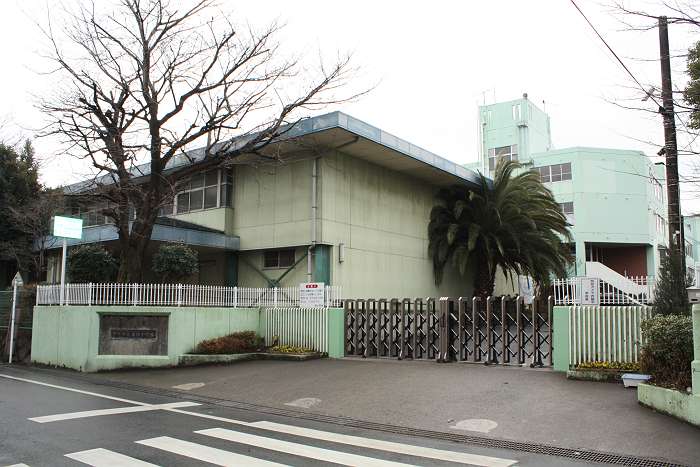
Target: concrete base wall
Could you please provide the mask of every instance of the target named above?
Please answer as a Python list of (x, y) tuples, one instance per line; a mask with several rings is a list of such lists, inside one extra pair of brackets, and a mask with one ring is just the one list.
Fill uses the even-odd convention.
[(696, 394), (686, 394), (675, 390), (644, 384), (642, 384), (637, 387), (639, 403), (655, 410), (675, 417), (695, 425), (700, 426), (700, 395)]
[[(203, 340), (223, 336), (234, 332), (250, 330), (259, 332), (259, 308), (201, 308), (105, 306), (35, 306), (34, 311), (32, 349), (32, 362), (42, 364), (60, 366), (88, 372), (128, 367), (151, 367), (177, 365), (179, 356), (192, 351), (195, 346)], [(98, 350), (100, 314), (119, 315), (165, 315), (169, 317), (168, 330), (168, 355), (99, 355)]]
[[(219, 337), (241, 331), (254, 331), (260, 335), (265, 336), (265, 323), (259, 308), (221, 308), (110, 306), (35, 306), (34, 311), (32, 349), (31, 359), (33, 363), (64, 367), (87, 372), (133, 367), (158, 367), (179, 365), (181, 355), (192, 352), (196, 345), (204, 340)], [(99, 337), (100, 315), (149, 316), (168, 316), (168, 332), (167, 355), (99, 355)], [(344, 356), (344, 309), (329, 308), (326, 328), (329, 357), (339, 358)], [(305, 326), (297, 321), (296, 325)]]

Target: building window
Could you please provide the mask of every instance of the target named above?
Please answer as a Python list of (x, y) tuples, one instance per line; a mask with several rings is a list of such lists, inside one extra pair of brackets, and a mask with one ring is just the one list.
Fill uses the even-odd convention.
[(515, 104), (513, 105), (512, 106), (512, 117), (514, 121), (518, 121), (522, 120), (521, 104)]
[(663, 202), (663, 189), (662, 185), (655, 177), (651, 176), (650, 179), (651, 182), (653, 187), (654, 195), (657, 201), (662, 202)]
[(518, 145), (511, 145), (509, 146), (500, 147), (496, 148), (492, 148), (488, 150), (488, 154), (489, 170), (494, 171), (497, 165), (498, 161), (503, 160), (514, 161), (518, 160)]
[(291, 267), (295, 262), (295, 249), (283, 249), (279, 250), (269, 250), (264, 252), (263, 268), (282, 268)]
[(571, 163), (563, 163), (561, 164), (557, 164), (546, 166), (537, 167), (533, 170), (539, 172), (542, 183), (547, 183), (571, 180), (572, 178)]
[(693, 258), (693, 252), (692, 243), (686, 240), (685, 243), (685, 255), (688, 257)]
[(656, 219), (656, 226), (657, 234), (665, 238), (666, 234), (666, 222), (664, 218), (657, 214), (655, 215)]
[(567, 220), (567, 222), (573, 225), (575, 220), (574, 215), (574, 203), (572, 202), (565, 202), (563, 203), (559, 203), (559, 205), (561, 209)]
[(189, 181), (185, 184), (185, 188), (176, 195), (175, 199), (175, 203), (167, 202), (160, 208), (159, 215), (170, 215), (174, 212), (181, 214), (189, 212), (220, 207), (232, 207), (232, 201), (233, 178), (230, 170), (220, 170), (214, 169), (192, 176)]

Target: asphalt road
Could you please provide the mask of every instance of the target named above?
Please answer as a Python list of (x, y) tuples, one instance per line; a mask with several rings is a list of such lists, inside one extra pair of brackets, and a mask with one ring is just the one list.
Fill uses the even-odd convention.
[(508, 449), (490, 448), (442, 439), (391, 433), (298, 417), (275, 415), (268, 410), (231, 408), (216, 404), (189, 401), (185, 398), (100, 384), (76, 375), (5, 366), (0, 366), (0, 465), (54, 466), (69, 465), (115, 466), (184, 465), (322, 465), (333, 464), (369, 466), (376, 465), (414, 465), (559, 466), (594, 465), (558, 457)]

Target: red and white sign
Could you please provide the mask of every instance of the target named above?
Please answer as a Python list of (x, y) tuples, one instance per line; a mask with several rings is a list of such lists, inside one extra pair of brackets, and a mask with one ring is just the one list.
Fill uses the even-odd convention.
[(300, 286), (299, 295), (300, 307), (325, 307), (325, 283), (302, 283)]

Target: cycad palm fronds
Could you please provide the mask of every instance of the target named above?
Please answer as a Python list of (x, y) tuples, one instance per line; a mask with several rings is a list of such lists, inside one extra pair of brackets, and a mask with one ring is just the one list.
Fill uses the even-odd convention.
[(442, 281), (445, 266), (452, 262), (463, 275), (468, 267), (476, 267), (475, 284), (475, 295), (486, 296), (493, 293), (495, 275), (498, 267), (510, 274), (530, 275), (538, 284), (547, 283), (551, 274), (563, 275), (570, 258), (570, 253), (565, 243), (571, 240), (568, 223), (553, 195), (541, 182), (538, 174), (532, 170), (514, 174), (522, 166), (514, 161), (504, 161), (497, 166), (493, 183), (480, 173), (479, 192), (459, 186), (442, 189), (438, 192), (436, 205), (432, 209), (428, 228), (429, 244), (429, 254), (433, 261), (436, 285)]

